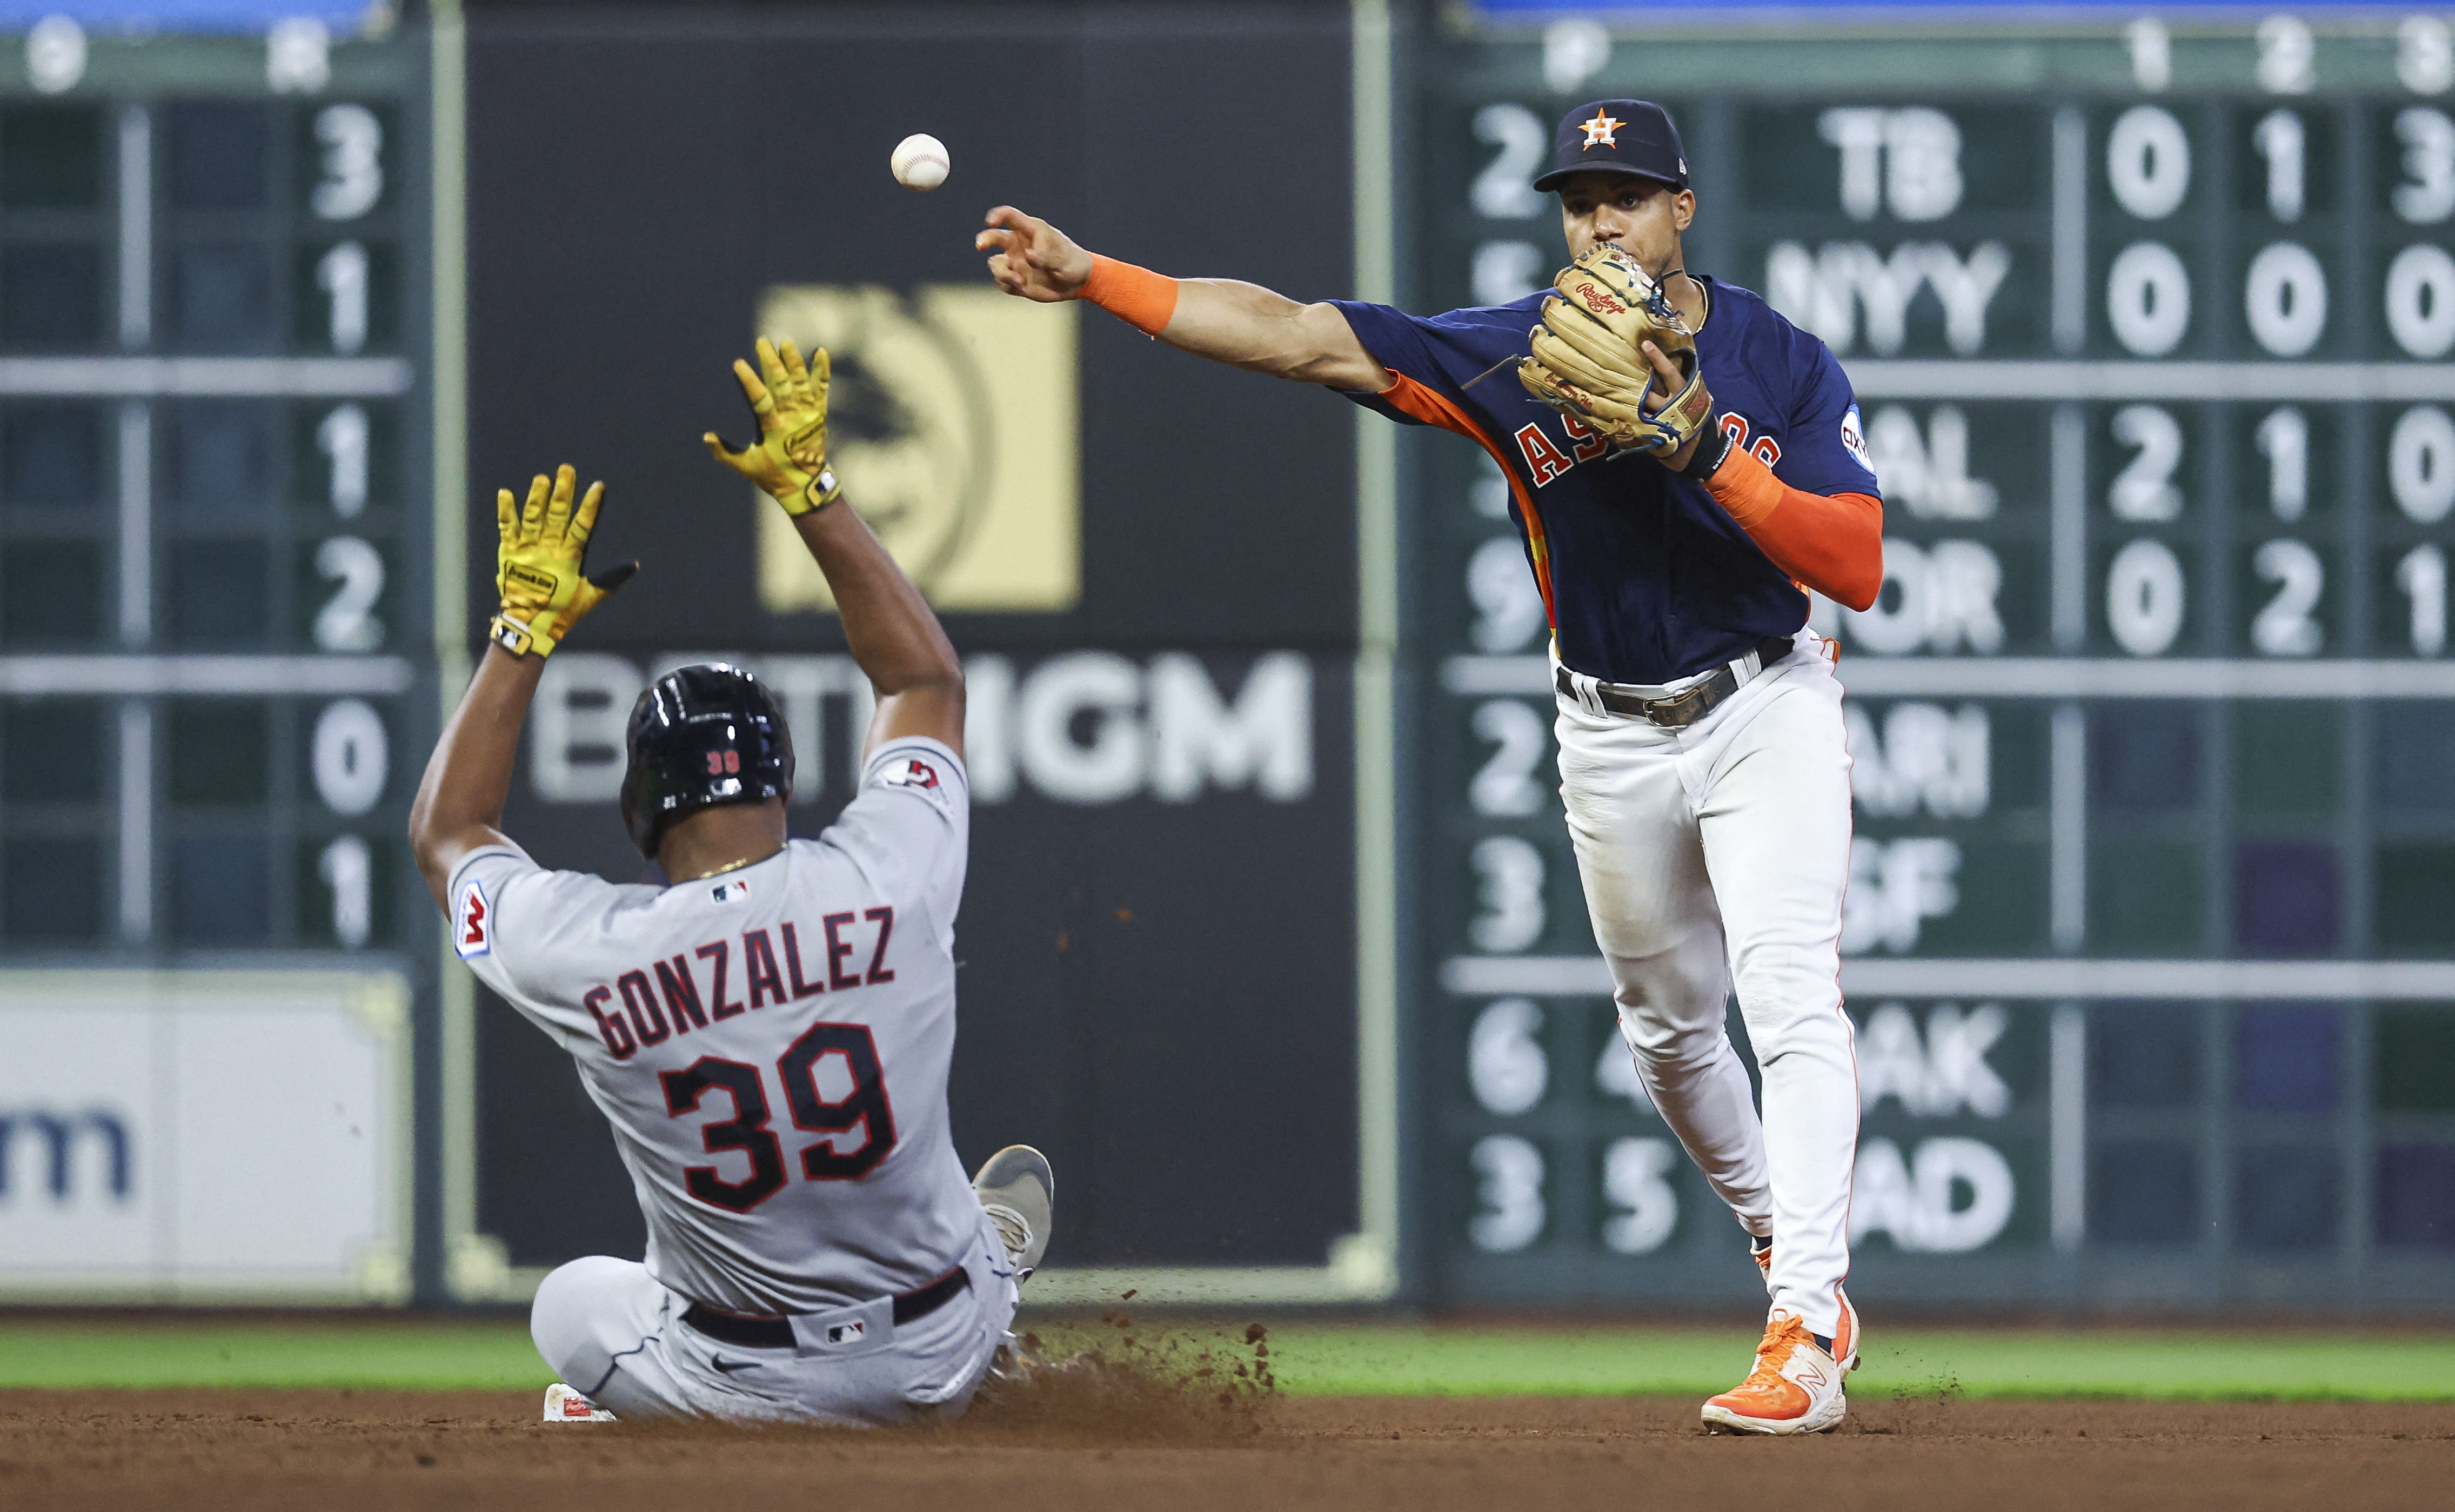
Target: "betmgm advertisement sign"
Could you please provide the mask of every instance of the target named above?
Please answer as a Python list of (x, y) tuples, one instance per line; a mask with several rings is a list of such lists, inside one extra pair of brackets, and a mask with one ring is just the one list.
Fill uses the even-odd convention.
[[(1077, 304), (1034, 305), (985, 284), (923, 286), (905, 294), (877, 286), (778, 286), (765, 292), (756, 329), (773, 339), (829, 353), (829, 457), (852, 486), (846, 497), (940, 613), (1064, 614), (1083, 596)], [(1175, 651), (1134, 656), (1084, 648), (1033, 659), (988, 652), (967, 656), (967, 758), (975, 800), (993, 806), (1022, 792), (1069, 805), (1102, 805), (1142, 796), (1187, 803), (1210, 791), (1251, 791), (1275, 803), (1303, 800), (1313, 792), (1313, 665), (1293, 650), (1215, 659)], [(778, 693), (803, 763), (796, 803), (847, 790), (873, 708), (869, 684), (849, 656), (681, 649), (644, 659), (573, 649), (548, 662), (531, 724), (530, 771), (537, 796), (552, 804), (613, 801), (623, 772), (623, 719), (647, 681), (678, 666), (719, 659), (744, 666)], [(834, 612), (833, 595), (788, 517), (756, 492), (759, 599), (771, 615)]]

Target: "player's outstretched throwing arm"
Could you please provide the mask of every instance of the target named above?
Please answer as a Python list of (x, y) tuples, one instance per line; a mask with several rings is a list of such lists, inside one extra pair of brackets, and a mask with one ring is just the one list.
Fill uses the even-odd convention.
[(733, 369), (761, 430), (757, 440), (740, 452), (729, 449), (712, 431), (701, 437), (713, 454), (764, 491), (784, 509), (836, 596), (849, 650), (877, 695), (877, 707), (865, 744), (865, 754), (897, 737), (925, 736), (964, 754), (964, 691), (960, 660), (929, 605), (856, 513), (835, 505), (842, 491), (826, 460), (825, 415), (831, 363), (822, 348), (807, 365), (790, 340), (779, 347), (762, 338), (757, 343), (758, 370), (738, 359)]
[(590, 577), (583, 561), (605, 488), (594, 482), (575, 506), (576, 472), (566, 464), (552, 478), (534, 476), (522, 505), (507, 488), (497, 493), (499, 610), (491, 622), (489, 648), (428, 763), (413, 807), (410, 835), (418, 864), (439, 905), (444, 905), (449, 880), (463, 856), (482, 846), (505, 843), (499, 829), (520, 730), (547, 656), (583, 615), (639, 570), (636, 560)]
[[(1004, 291), (1040, 303), (1077, 299), (1098, 304), (1147, 334), (1195, 355), (1368, 398), (1392, 416), (1433, 425), (1474, 439), (1521, 474), (1478, 388), (1500, 366), (1528, 357), (1532, 315), (1533, 359), (1520, 365), (1554, 379), (1547, 390), (1526, 376), (1525, 392), (1609, 438), (1616, 449), (1646, 451), (1666, 468), (1702, 485), (1774, 563), (1796, 580), (1856, 609), (1872, 603), (1881, 582), (1881, 501), (1872, 492), (1831, 494), (1784, 484), (1756, 453), (1730, 445), (1692, 345), (1648, 344), (1654, 332), (1624, 320), (1610, 326), (1563, 313), (1564, 297), (1547, 297), (1540, 312), (1514, 307), (1458, 312), (1424, 321), (1378, 306), (1302, 302), (1232, 279), (1179, 279), (1088, 252), (1050, 224), (1007, 205), (991, 210), (975, 248), (989, 252), (988, 272)], [(1604, 239), (1560, 276), (1592, 278), (1594, 253), (1614, 252), (1654, 292), (1635, 257)], [(1841, 407), (1816, 420), (1829, 429), (1851, 405), (1836, 366)]]
[(1220, 279), (1178, 279), (1089, 252), (1046, 222), (1004, 205), (990, 212), (975, 248), (992, 252), (988, 270), (1006, 292), (1045, 304), (1082, 298), (1106, 309), (1146, 333), (1196, 355), (1280, 377), (1349, 391), (1379, 393), (1390, 387), (1391, 375), (1359, 339), (1339, 308), (1330, 303), (1303, 304), (1254, 284)]

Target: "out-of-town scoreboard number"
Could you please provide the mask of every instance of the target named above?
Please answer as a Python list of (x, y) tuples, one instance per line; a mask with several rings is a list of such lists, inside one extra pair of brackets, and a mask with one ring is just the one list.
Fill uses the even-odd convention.
[[(1602, 94), (1662, 98), (1683, 128), (1699, 204), (1691, 266), (1755, 288), (1839, 353), (1855, 383), (1886, 498), (1885, 590), (1868, 613), (1816, 612), (1842, 648), (1857, 822), (1842, 941), (1865, 1115), (1852, 1215), (1867, 1294), (2221, 1297), (2430, 1293), (2429, 1251), (2455, 1232), (2455, 1102), (2408, 1066), (2446, 1062), (2455, 925), (2455, 663), (2448, 659), (2448, 550), (2455, 520), (2455, 54), (2445, 19), (2427, 14), (2330, 28), (2287, 15), (2219, 29), (2109, 25), (2101, 34), (1614, 39), (1589, 23), (1448, 45), (1435, 55), (1417, 187), (1431, 264), (1417, 297), (1427, 308), (1515, 297), (1563, 258), (1553, 203), (1527, 190), (1561, 110)], [(1619, 1043), (1553, 791), (1543, 623), (1495, 472), (1463, 447), (1421, 450), (1426, 573), (1428, 847), (1439, 876), (1425, 919), (1435, 1270), (1451, 1296), (1742, 1295), (1755, 1285), (1735, 1230), (1647, 1105)]]
[(196, 951), (396, 952), (422, 975), (433, 929), (398, 837), (434, 709), (426, 347), (425, 39), (351, 19), (232, 20), (219, 35), (119, 31), (54, 16), (0, 41), (0, 950), (22, 960), (197, 960)]

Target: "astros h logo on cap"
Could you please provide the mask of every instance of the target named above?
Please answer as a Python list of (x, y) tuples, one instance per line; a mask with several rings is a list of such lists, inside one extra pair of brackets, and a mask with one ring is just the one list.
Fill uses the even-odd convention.
[(1588, 102), (1561, 118), (1555, 131), (1552, 167), (1533, 182), (1536, 192), (1550, 192), (1572, 174), (1599, 170), (1619, 171), (1655, 180), (1681, 191), (1688, 187), (1687, 167), (1679, 135), (1667, 111), (1659, 105), (1644, 101), (1616, 99)]

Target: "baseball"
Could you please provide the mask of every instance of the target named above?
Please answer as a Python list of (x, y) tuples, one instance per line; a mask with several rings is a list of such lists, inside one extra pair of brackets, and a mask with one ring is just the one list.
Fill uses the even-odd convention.
[(916, 133), (906, 137), (894, 149), (890, 161), (891, 171), (898, 182), (917, 192), (929, 192), (944, 182), (950, 171), (950, 161), (946, 148), (934, 135)]

